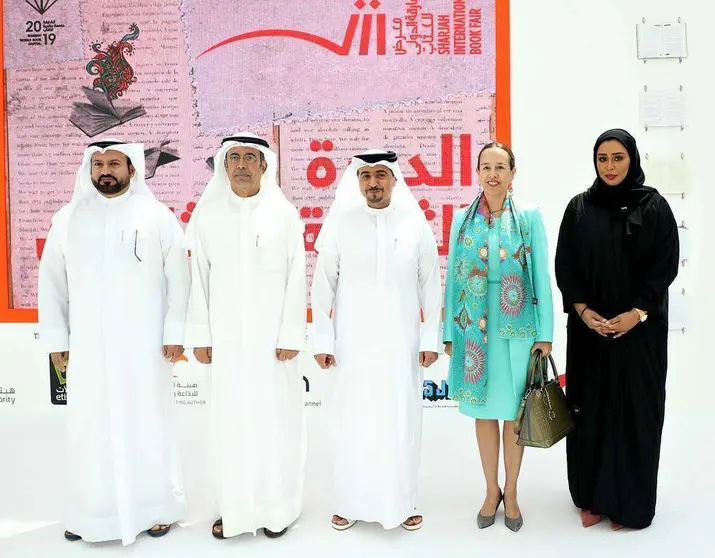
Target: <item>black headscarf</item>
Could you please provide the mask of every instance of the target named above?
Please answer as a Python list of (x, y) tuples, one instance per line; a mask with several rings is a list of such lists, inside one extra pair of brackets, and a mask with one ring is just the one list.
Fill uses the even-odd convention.
[[(601, 134), (594, 145), (593, 154), (593, 160), (596, 171), (596, 179), (587, 192), (588, 199), (598, 205), (614, 208), (622, 208), (627, 207), (632, 210), (636, 206), (643, 206), (657, 190), (644, 185), (645, 175), (641, 165), (641, 161), (635, 138), (624, 129), (612, 129)], [(610, 186), (604, 183), (598, 174), (597, 159), (598, 150), (602, 143), (609, 140), (616, 140), (624, 146), (630, 158), (630, 164), (628, 172), (624, 180), (618, 186)]]

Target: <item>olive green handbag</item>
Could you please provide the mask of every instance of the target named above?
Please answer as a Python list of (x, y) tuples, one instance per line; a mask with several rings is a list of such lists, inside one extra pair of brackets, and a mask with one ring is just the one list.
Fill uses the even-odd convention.
[[(527, 385), (526, 390), (521, 402), (514, 425), (514, 430), (518, 437), (518, 445), (545, 448), (551, 447), (563, 438), (574, 429), (575, 424), (564, 393), (561, 388), (552, 355), (546, 357), (539, 351), (535, 351), (532, 355), (529, 363)], [(550, 361), (554, 378), (549, 380), (547, 375)]]

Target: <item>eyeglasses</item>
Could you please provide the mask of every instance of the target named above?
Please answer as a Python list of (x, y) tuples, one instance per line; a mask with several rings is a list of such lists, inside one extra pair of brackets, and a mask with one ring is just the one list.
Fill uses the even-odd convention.
[(249, 153), (243, 155), (243, 157), (235, 153), (228, 156), (228, 161), (232, 163), (238, 163), (242, 158), (245, 164), (250, 164), (254, 163), (258, 161), (259, 157), (253, 154)]

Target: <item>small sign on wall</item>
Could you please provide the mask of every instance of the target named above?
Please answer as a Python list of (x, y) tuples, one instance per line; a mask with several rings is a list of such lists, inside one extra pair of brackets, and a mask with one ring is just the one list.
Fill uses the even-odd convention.
[(649, 127), (680, 127), (681, 131), (686, 125), (686, 107), (685, 94), (682, 86), (670, 89), (660, 88), (649, 88), (645, 85), (643, 91), (640, 92), (640, 120), (643, 127), (647, 132)]
[(638, 58), (643, 60), (652, 59), (677, 58), (681, 60), (687, 57), (687, 26), (679, 17), (677, 21), (670, 22), (646, 23), (644, 18), (642, 23), (637, 25), (637, 40)]

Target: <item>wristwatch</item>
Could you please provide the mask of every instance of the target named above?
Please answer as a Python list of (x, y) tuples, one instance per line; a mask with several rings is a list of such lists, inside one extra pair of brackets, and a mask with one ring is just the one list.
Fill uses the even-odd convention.
[(634, 308), (634, 310), (638, 313), (639, 317), (639, 320), (641, 323), (646, 321), (648, 317), (648, 313), (638, 308)]

